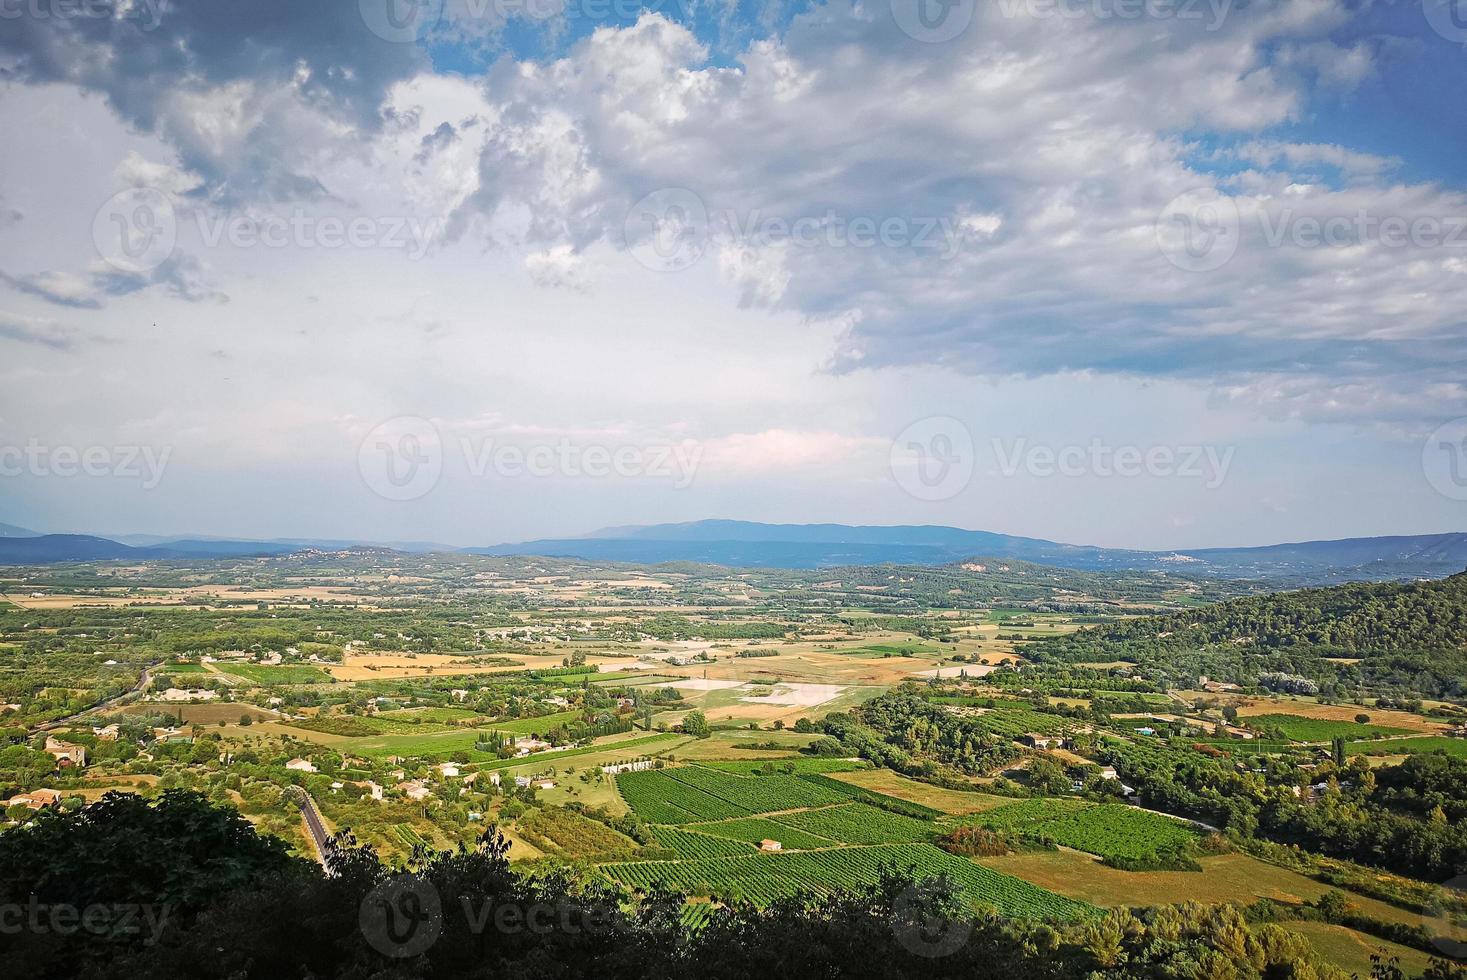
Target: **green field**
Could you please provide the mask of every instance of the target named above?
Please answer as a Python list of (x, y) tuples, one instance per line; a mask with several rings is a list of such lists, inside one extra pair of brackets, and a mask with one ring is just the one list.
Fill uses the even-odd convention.
[(1349, 743), (1346, 748), (1347, 755), (1401, 755), (1441, 751), (1456, 757), (1467, 757), (1467, 739), (1439, 736), (1422, 736), (1414, 738), (1393, 739), (1384, 741), (1369, 741)]
[(667, 826), (658, 826), (653, 832), (658, 844), (674, 852), (678, 860), (696, 860), (721, 857), (744, 856), (751, 854), (751, 845), (734, 839), (712, 836), (703, 833)]
[(711, 823), (686, 825), (685, 829), (692, 830), (702, 834), (720, 837), (756, 845), (767, 839), (778, 840), (785, 850), (810, 850), (838, 846), (838, 841), (807, 833), (771, 819), (762, 817), (750, 817)]
[[(744, 760), (724, 761), (720, 760), (700, 761), (699, 765), (729, 773), (748, 776), (753, 775), (762, 770), (772, 767), (782, 773), (788, 771), (792, 774), (819, 774), (862, 770), (871, 768), (867, 762), (844, 759), (826, 759), (795, 756), (794, 757), (763, 760)], [(728, 748), (738, 749), (743, 747), (735, 743)]]
[(313, 666), (295, 664), (287, 665), (235, 664), (218, 667), (224, 673), (264, 686), (281, 686), (285, 685), (334, 683), (334, 679), (327, 673)]
[(1337, 721), (1284, 714), (1268, 714), (1248, 717), (1242, 720), (1255, 730), (1270, 729), (1281, 729), (1286, 737), (1294, 741), (1313, 742), (1329, 741), (1337, 737), (1353, 740), (1377, 738), (1383, 736), (1409, 734), (1409, 730), (1370, 724), (1362, 724), (1351, 721)]
[(1197, 830), (1180, 821), (1152, 812), (1121, 804), (1098, 804), (1045, 799), (1027, 801), (991, 810), (972, 819), (972, 823), (997, 829), (1011, 830), (1022, 835), (1094, 854), (1108, 860), (1120, 859), (1134, 861), (1157, 860), (1160, 856), (1183, 853), (1198, 837)]
[(780, 854), (768, 854), (678, 862), (639, 862), (602, 865), (604, 874), (635, 889), (646, 889), (658, 882), (683, 893), (746, 900), (761, 906), (803, 890), (820, 894), (856, 889), (877, 883), (884, 868), (922, 878), (946, 874), (971, 905), (991, 905), (1007, 916), (1073, 918), (1093, 913), (1095, 907), (1064, 897), (949, 854), (927, 844), (899, 844)]
[(155, 669), (157, 673), (164, 675), (179, 675), (208, 673), (202, 664), (194, 662), (171, 662), (162, 665)]
[(772, 817), (775, 822), (815, 835), (850, 844), (878, 844), (926, 841), (936, 836), (937, 831), (932, 823), (879, 809), (864, 803), (849, 803), (842, 805), (803, 811)]

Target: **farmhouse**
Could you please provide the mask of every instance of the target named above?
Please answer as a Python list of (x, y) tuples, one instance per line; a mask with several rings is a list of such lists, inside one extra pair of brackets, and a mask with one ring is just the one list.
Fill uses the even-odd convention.
[(23, 805), (33, 810), (38, 810), (44, 807), (60, 805), (61, 795), (58, 791), (49, 789), (38, 789), (25, 794), (20, 794), (9, 799), (5, 805), (10, 806)]
[(416, 801), (421, 801), (432, 795), (430, 790), (420, 781), (410, 781), (402, 784), (402, 792), (410, 799)]
[(765, 839), (760, 841), (759, 848), (763, 851), (782, 851), (782, 842), (772, 839)]
[(61, 741), (51, 736), (47, 736), (45, 743), (45, 751), (56, 759), (58, 767), (84, 767), (86, 763), (86, 750), (84, 746), (74, 744)]
[(317, 767), (307, 759), (301, 758), (295, 758), (286, 763), (286, 768), (289, 770), (314, 773), (318, 771)]
[(1026, 733), (1018, 739), (1020, 743), (1030, 747), (1041, 749), (1055, 747), (1063, 747), (1064, 741), (1063, 737), (1057, 736), (1047, 736), (1034, 733)]
[(118, 724), (113, 723), (102, 727), (93, 727), (93, 734), (102, 741), (114, 741), (118, 739), (120, 730)]
[(439, 770), (443, 778), (459, 777), (461, 771), (456, 764), (446, 762), (439, 765)]

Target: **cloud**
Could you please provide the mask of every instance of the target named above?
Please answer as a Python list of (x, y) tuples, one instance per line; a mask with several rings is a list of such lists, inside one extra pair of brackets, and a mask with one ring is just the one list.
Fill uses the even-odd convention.
[(0, 270), (0, 281), (23, 294), (36, 297), (54, 305), (75, 309), (100, 310), (108, 299), (127, 296), (158, 285), (169, 295), (188, 302), (227, 301), (227, 296), (209, 283), (198, 259), (176, 250), (168, 259), (149, 270), (123, 270), (99, 261), (94, 263), (82, 274), (52, 271), (15, 275)]
[[(983, 376), (1044, 375), (1073, 371), (1193, 378), (1223, 384), (1261, 370), (1282, 376), (1350, 373), (1364, 343), (1375, 375), (1361, 385), (1400, 388), (1424, 360), (1435, 379), (1461, 358), (1467, 281), (1456, 269), (1464, 250), (1422, 241), (1396, 246), (1372, 230), (1317, 247), (1297, 238), (1299, 228), (1365, 214), (1368, 221), (1449, 222), (1467, 215), (1467, 197), (1434, 185), (1388, 182), (1400, 161), (1334, 144), (1272, 141), (1263, 134), (1306, 115), (1319, 61), (1332, 52), (1351, 61), (1333, 82), (1366, 77), (1369, 48), (1334, 48), (1327, 38), (1352, 16), (1344, 3), (1262, 3), (1210, 30), (1180, 19), (1121, 25), (1094, 19), (1010, 16), (980, 3), (973, 26), (951, 45), (917, 45), (886, 18), (835, 3), (796, 19), (781, 39), (753, 42), (733, 66), (709, 63), (709, 50), (689, 30), (651, 13), (626, 28), (599, 30), (554, 62), (501, 62), (484, 79), (485, 137), (455, 227), (518, 221), (519, 234), (539, 255), (604, 242), (624, 248), (634, 205), (659, 188), (686, 189), (707, 213), (705, 262), (716, 262), (742, 304), (848, 325), (828, 364), (837, 373), (932, 363)], [(1205, 272), (1182, 267), (1157, 244), (1171, 201), (1198, 188), (1221, 194), (1240, 214), (1232, 258)], [(1200, 132), (1254, 169), (1210, 168), (1180, 131)], [(803, 222), (812, 232), (804, 242), (790, 232)]]
[(380, 107), (389, 86), (424, 69), (427, 57), (417, 45), (387, 42), (367, 28), (363, 11), (371, 3), (300, 3), (295, 0), (257, 0), (246, 5), (227, 0), (202, 0), (162, 5), (150, 1), (131, 5), (137, 16), (8, 17), (0, 20), (0, 77), (32, 84), (62, 83), (101, 94), (119, 116), (142, 131), (160, 134), (176, 147), (185, 168), (202, 179), (200, 192), (220, 201), (311, 196), (324, 192), (313, 173), (325, 153), (337, 152), (380, 128)]
[(60, 351), (70, 350), (74, 342), (74, 331), (53, 321), (18, 315), (0, 311), (0, 339), (38, 345)]

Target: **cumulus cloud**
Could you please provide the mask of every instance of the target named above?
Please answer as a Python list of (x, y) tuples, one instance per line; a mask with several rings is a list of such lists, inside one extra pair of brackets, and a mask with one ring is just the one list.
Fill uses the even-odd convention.
[[(1226, 380), (1262, 366), (1281, 375), (1350, 371), (1368, 342), (1369, 383), (1383, 391), (1405, 388), (1422, 360), (1439, 366), (1459, 357), (1467, 281), (1455, 269), (1463, 250), (1444, 240), (1383, 241), (1379, 223), (1467, 220), (1467, 198), (1434, 185), (1387, 182), (1400, 161), (1340, 146), (1267, 140), (1260, 133), (1300, 118), (1328, 55), (1344, 58), (1333, 83), (1359, 82), (1370, 71), (1370, 47), (1335, 48), (1328, 38), (1351, 14), (1343, 3), (1259, 3), (1213, 30), (1181, 20), (1124, 25), (1093, 19), (1013, 16), (980, 4), (973, 27), (950, 45), (916, 45), (887, 18), (835, 3), (797, 18), (781, 39), (753, 42), (733, 67), (709, 62), (709, 49), (685, 28), (652, 13), (627, 28), (598, 30), (557, 61), (500, 63), (485, 79), (486, 125), (479, 165), (459, 216), (520, 217), (524, 240), (544, 250), (647, 244), (626, 239), (634, 205), (659, 188), (686, 188), (706, 214), (703, 243), (745, 304), (850, 323), (830, 363), (834, 371), (934, 363), (976, 373), (1038, 375), (1077, 370)], [(1172, 201), (1202, 188), (1238, 212), (1227, 261), (1204, 270), (1158, 246)], [(1182, 131), (1208, 131), (1252, 170), (1212, 169)], [(1364, 213), (1366, 225), (1320, 244), (1297, 232)]]

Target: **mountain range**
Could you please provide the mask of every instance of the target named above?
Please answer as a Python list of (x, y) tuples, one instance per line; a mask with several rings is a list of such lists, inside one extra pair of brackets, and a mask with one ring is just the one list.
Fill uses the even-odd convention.
[(500, 556), (533, 555), (648, 564), (681, 561), (727, 566), (801, 569), (886, 564), (941, 566), (973, 558), (1012, 559), (1088, 571), (1163, 571), (1186, 575), (1263, 580), (1298, 585), (1439, 578), (1467, 568), (1467, 533), (1355, 538), (1246, 547), (1153, 551), (1108, 548), (934, 525), (860, 526), (833, 524), (770, 524), (727, 520), (607, 528), (584, 536), (462, 548), (428, 542), (380, 542), (332, 539), (240, 540), (131, 535), (118, 539), (81, 534), (42, 534), (0, 523), (0, 565), (70, 561), (268, 557), (305, 549), (340, 550), (356, 547), (385, 547), (409, 553), (463, 553)]

